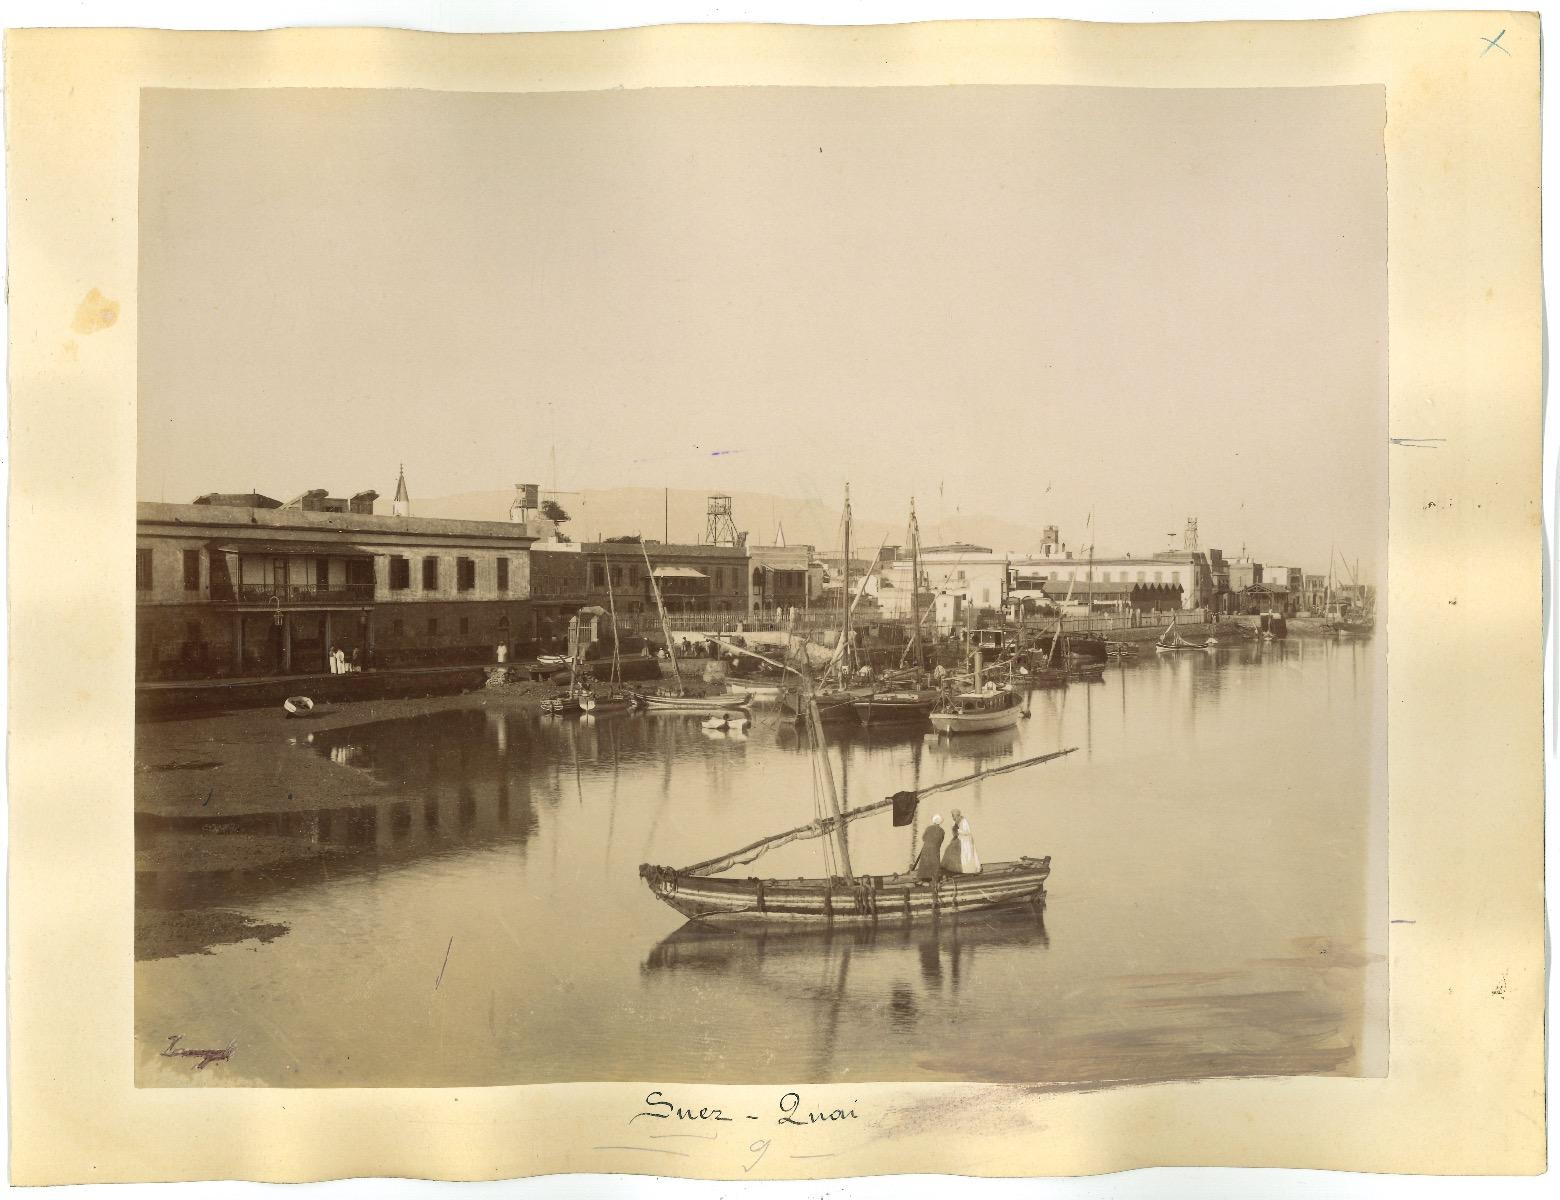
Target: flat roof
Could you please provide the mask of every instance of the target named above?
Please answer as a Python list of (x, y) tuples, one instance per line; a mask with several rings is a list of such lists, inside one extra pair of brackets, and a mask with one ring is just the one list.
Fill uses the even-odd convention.
[(153, 527), (185, 527), (193, 534), (213, 537), (262, 538), (274, 533), (350, 534), (360, 538), (375, 535), (390, 539), (415, 540), (420, 538), (493, 540), (528, 545), (538, 539), (538, 532), (532, 525), (503, 521), (480, 521), (343, 512), (312, 511), (293, 508), (262, 509), (139, 501), (136, 513), (138, 533)]

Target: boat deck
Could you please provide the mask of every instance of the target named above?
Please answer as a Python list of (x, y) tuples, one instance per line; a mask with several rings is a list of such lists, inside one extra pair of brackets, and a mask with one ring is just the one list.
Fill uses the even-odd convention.
[(653, 894), (689, 919), (720, 923), (800, 923), (805, 924), (907, 922), (948, 913), (990, 910), (1043, 902), (1051, 859), (1025, 857), (1016, 861), (987, 864), (979, 874), (944, 874), (936, 887), (911, 873), (844, 878), (744, 879), (685, 875), (671, 869), (644, 864), (639, 871)]

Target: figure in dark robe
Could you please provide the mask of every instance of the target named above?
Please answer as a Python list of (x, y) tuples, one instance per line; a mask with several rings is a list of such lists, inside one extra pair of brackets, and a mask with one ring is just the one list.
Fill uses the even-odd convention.
[(930, 824), (923, 834), (921, 851), (918, 856), (915, 869), (919, 880), (935, 883), (939, 880), (941, 868), (941, 854), (944, 837), (940, 815), (934, 815)]
[(961, 841), (959, 832), (961, 819), (961, 812), (955, 808), (951, 814), (945, 847), (941, 857), (941, 872), (945, 874), (962, 874), (962, 864)]

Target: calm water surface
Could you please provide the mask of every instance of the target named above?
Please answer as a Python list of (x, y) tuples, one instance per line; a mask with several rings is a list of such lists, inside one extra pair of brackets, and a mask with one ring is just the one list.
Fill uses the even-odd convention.
[[(277, 753), (318, 753), (387, 785), (383, 802), (364, 809), (276, 820), (264, 833), (274, 862), (253, 870), (161, 871), (139, 879), (141, 905), (183, 915), (233, 911), (288, 932), (137, 965), (137, 1029), (142, 1083), (191, 1082), (154, 1057), (168, 1035), (241, 1046), (221, 1082), (314, 1086), (474, 1085), (577, 1080), (993, 1080), (1077, 1084), (1251, 1074), (1376, 1074), (1384, 1070), (1385, 803), (1381, 747), (1382, 646), (1297, 639), (1220, 651), (1145, 657), (1094, 684), (1032, 694), (1032, 716), (1013, 731), (957, 737), (855, 730), (829, 743), (852, 804), (1070, 745), (1078, 754), (929, 800), (919, 818), (961, 807), (985, 860), (1051, 854), (1054, 866), (1045, 913), (947, 919), (932, 927), (765, 934), (699, 931), (649, 894), (636, 874), (640, 862), (686, 865), (812, 819), (811, 762), (804, 740), (762, 708), (748, 736), (706, 733), (695, 716), (647, 715), (559, 719), (506, 710), (501, 701), (329, 732)], [(860, 872), (900, 871), (911, 861), (913, 832), (881, 818), (851, 827), (851, 856)], [(742, 870), (782, 875), (821, 874), (819, 842), (797, 842)]]

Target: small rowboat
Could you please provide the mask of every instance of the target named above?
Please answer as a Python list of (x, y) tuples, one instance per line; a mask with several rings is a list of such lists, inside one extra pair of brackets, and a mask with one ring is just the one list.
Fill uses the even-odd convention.
[(709, 717), (701, 723), (704, 729), (715, 731), (739, 731), (746, 730), (751, 723), (750, 719), (744, 711)]
[(311, 698), (303, 695), (286, 698), (283, 703), (284, 712), (289, 718), (303, 716), (313, 712), (315, 705)]
[(540, 707), (543, 712), (555, 715), (563, 715), (577, 713), (582, 711), (582, 693), (575, 692), (563, 696), (551, 697), (541, 700)]

